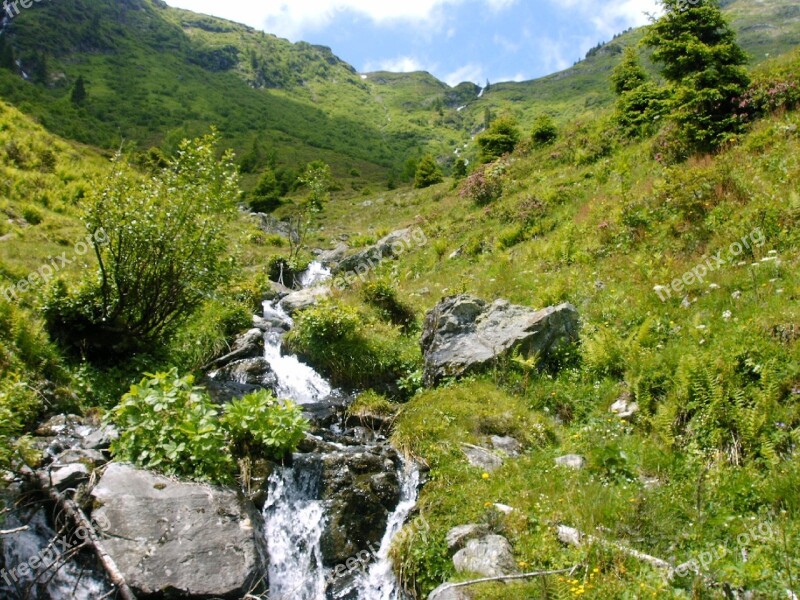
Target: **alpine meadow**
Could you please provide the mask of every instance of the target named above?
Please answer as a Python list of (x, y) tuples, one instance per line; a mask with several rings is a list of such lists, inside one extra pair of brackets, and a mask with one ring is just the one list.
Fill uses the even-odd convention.
[[(794, 0), (659, 0), (646, 25), (619, 32), (564, 70), (530, 81), (447, 84), (428, 72), (359, 71), (328, 48), (151, 0), (20, 0), (5, 3), (0, 14), (0, 502), (0, 597), (12, 600), (121, 599), (341, 600), (796, 599), (800, 593), (800, 7)], [(353, 18), (353, 37), (383, 24)], [(429, 3), (454, 14), (460, 2)], [(409, 46), (427, 34), (409, 31)]]

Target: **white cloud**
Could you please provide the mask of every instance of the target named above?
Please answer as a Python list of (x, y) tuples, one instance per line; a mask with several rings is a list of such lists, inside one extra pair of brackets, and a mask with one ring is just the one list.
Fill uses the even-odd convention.
[(444, 82), (451, 86), (455, 86), (463, 82), (467, 81), (475, 83), (479, 85), (483, 85), (486, 79), (484, 67), (474, 63), (470, 63), (459, 68), (443, 77)]
[(417, 25), (438, 26), (442, 21), (441, 9), (447, 5), (460, 4), (467, 1), (476, 1), (487, 4), (493, 10), (501, 10), (512, 5), (517, 0), (410, 0), (381, 2), (373, 0), (259, 0), (227, 0), (223, 3), (216, 0), (167, 0), (170, 5), (202, 13), (215, 15), (252, 26), (296, 41), (304, 34), (318, 30), (329, 24), (337, 15), (348, 11), (367, 18), (377, 24), (383, 24), (406, 21)]
[(571, 12), (580, 11), (582, 17), (588, 18), (594, 25), (599, 35), (608, 38), (630, 27), (637, 27), (649, 23), (648, 15), (658, 15), (663, 10), (657, 0), (551, 0), (552, 3), (563, 9), (567, 9)]
[(385, 71), (399, 73), (403, 73), (421, 71), (426, 71), (430, 72), (436, 69), (435, 65), (426, 65), (416, 58), (408, 56), (400, 56), (400, 57), (370, 62), (365, 65), (364, 72)]

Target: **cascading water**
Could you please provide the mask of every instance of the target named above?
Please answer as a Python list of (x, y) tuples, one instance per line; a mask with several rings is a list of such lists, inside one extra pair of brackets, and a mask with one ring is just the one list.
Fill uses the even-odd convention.
[[(324, 600), (331, 597), (332, 569), (324, 567), (321, 542), (326, 526), (326, 504), (320, 494), (322, 454), (296, 455), (293, 466), (279, 468), (270, 476), (267, 502), (264, 509), (265, 532), (269, 551), (270, 600)], [(420, 471), (404, 463), (398, 475), (401, 483), (401, 498), (393, 513), (389, 515), (385, 534), (369, 569), (354, 579), (349, 590), (339, 591), (335, 597), (362, 600), (400, 600), (400, 594), (388, 555), (392, 540), (399, 531), (416, 503)], [(335, 392), (325, 379), (295, 357), (282, 355), (280, 333), (269, 333), (266, 337), (266, 358), (277, 378), (277, 395), (304, 404), (322, 402)], [(314, 262), (300, 279), (304, 286), (318, 285), (331, 277), (331, 272)], [(279, 302), (265, 303), (265, 318), (292, 325), (292, 320), (281, 307)], [(338, 450), (344, 447), (328, 441), (328, 445)], [(340, 428), (333, 426), (330, 433), (337, 434)]]
[(283, 467), (275, 471), (270, 478), (268, 500), (264, 510), (265, 530), (270, 554), (269, 579), (271, 600), (316, 600), (325, 598), (326, 583), (320, 544), (325, 522), (325, 507), (318, 497), (319, 474), (309, 470)]
[(104, 579), (85, 560), (76, 561), (74, 552), (65, 550), (56, 533), (49, 524), (45, 509), (13, 509), (3, 523), (3, 529), (28, 528), (0, 538), (3, 568), (0, 574), (0, 597), (8, 599), (42, 600), (53, 599), (94, 600), (106, 597), (112, 591)]
[(389, 518), (386, 532), (384, 536), (376, 559), (376, 563), (372, 565), (367, 574), (358, 580), (358, 600), (400, 600), (400, 595), (389, 555), (390, 548), (395, 536), (399, 533), (409, 515), (416, 505), (420, 476), (419, 470), (412, 465), (404, 464), (400, 473), (401, 489), (401, 499), (395, 511)]

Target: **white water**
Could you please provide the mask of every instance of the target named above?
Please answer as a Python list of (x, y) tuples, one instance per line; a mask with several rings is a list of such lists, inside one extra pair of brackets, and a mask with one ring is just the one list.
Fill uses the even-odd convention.
[(270, 559), (269, 570), (270, 600), (324, 600), (326, 584), (320, 542), (325, 524), (325, 514), (323, 502), (311, 498), (317, 498), (315, 474), (301, 469), (282, 468), (275, 471), (270, 478), (268, 500), (264, 510), (265, 528)]
[[(328, 397), (333, 393), (333, 389), (325, 379), (310, 367), (302, 363), (295, 355), (283, 355), (281, 334), (274, 332), (265, 334), (265, 358), (270, 365), (277, 379), (277, 396), (282, 399), (290, 399), (300, 404), (315, 403)], [(331, 272), (318, 262), (313, 262), (302, 275), (300, 281), (303, 287), (317, 285), (331, 278)], [(292, 327), (293, 323), (292, 319), (283, 309), (279, 303), (264, 302), (264, 317), (268, 319), (277, 319)]]
[[(270, 558), (269, 570), (270, 600), (325, 600), (327, 583), (321, 548), (321, 539), (326, 525), (325, 506), (319, 498), (320, 474), (306, 464), (298, 464), (278, 469), (270, 476), (267, 502), (264, 509), (265, 530)], [(392, 540), (400, 530), (416, 502), (420, 471), (405, 464), (399, 474), (401, 485), (401, 497), (398, 506), (388, 519), (386, 531), (373, 565), (355, 584), (359, 600), (400, 600), (399, 593), (389, 555)], [(281, 352), (281, 335), (276, 332), (265, 336), (265, 356), (278, 380), (278, 396), (304, 404), (322, 400), (332, 394), (332, 387), (322, 376), (293, 356), (284, 356)], [(331, 278), (331, 272), (315, 261), (299, 280), (304, 287), (317, 285)], [(268, 320), (276, 319), (291, 326), (294, 322), (278, 303), (264, 303), (264, 315)]]
[(386, 532), (382, 540), (376, 563), (369, 570), (366, 576), (358, 581), (359, 591), (358, 600), (400, 600), (399, 592), (397, 583), (389, 553), (393, 539), (400, 531), (409, 515), (416, 505), (420, 474), (418, 468), (405, 463), (400, 473), (401, 489), (401, 499), (393, 514), (388, 519)]
[[(56, 539), (56, 533), (48, 524), (45, 512), (42, 508), (34, 513), (30, 519), (23, 522), (15, 512), (10, 513), (2, 528), (15, 528), (26, 525), (27, 530), (0, 538), (0, 550), (3, 554), (5, 569), (3, 573), (8, 579), (10, 585), (6, 585), (6, 580), (0, 577), (0, 597), (8, 599), (23, 598), (27, 600), (51, 599), (95, 600), (106, 596), (110, 589), (104, 580), (90, 570), (85, 570), (67, 554), (63, 554), (63, 546), (56, 541), (48, 548), (50, 541)], [(23, 578), (19, 573), (19, 565), (28, 565), (33, 557), (42, 557), (45, 567), (40, 567)]]

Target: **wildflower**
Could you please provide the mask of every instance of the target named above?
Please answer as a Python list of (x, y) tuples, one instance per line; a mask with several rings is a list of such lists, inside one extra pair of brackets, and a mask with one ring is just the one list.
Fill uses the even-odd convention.
[(732, 317), (732, 312), (729, 310), (728, 310), (723, 313), (722, 318), (725, 320), (730, 320)]
[(489, 473), (484, 472), (482, 475), (482, 477), (484, 480), (488, 480), (490, 477)]

